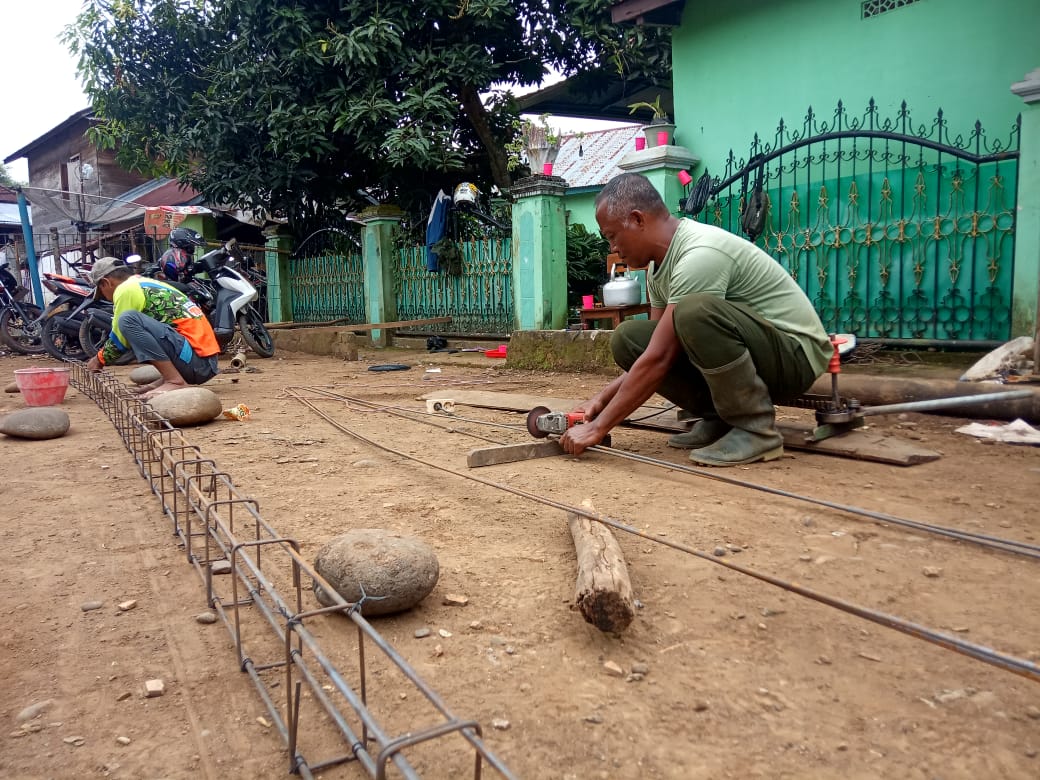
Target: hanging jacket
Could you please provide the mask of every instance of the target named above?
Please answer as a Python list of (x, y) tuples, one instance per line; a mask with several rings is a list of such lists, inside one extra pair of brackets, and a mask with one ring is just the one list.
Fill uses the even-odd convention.
[(426, 235), (426, 265), (428, 271), (435, 272), (440, 271), (438, 254), (432, 250), (433, 245), (442, 239), (446, 231), (448, 214), (451, 207), (451, 198), (443, 190), (439, 190), (432, 207), (428, 219)]

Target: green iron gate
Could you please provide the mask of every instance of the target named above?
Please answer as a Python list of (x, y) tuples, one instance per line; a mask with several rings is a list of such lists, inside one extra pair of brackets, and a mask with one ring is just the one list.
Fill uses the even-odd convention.
[(421, 319), (451, 315), (451, 326), (425, 326), (415, 330), (475, 334), (503, 334), (513, 331), (513, 297), (511, 279), (511, 251), (510, 238), (488, 238), (455, 242), (458, 252), (455, 265), (442, 263), (441, 272), (427, 271), (425, 247), (405, 247), (400, 250), (400, 263), (396, 266), (395, 284), (398, 317), (402, 320)]
[(894, 120), (882, 120), (872, 99), (863, 116), (849, 118), (840, 102), (830, 121), (820, 121), (810, 108), (800, 129), (787, 127), (781, 119), (772, 143), (754, 137), (747, 160), (736, 160), (731, 152), (722, 177), (705, 175), (682, 205), (683, 211), (734, 232), (740, 231), (745, 207), (757, 191), (765, 196), (766, 208), (760, 236), (749, 236), (783, 265), (811, 298), (827, 330), (886, 340), (921, 340), (934, 343), (1003, 342), (1010, 337), (1015, 219), (1020, 119), (1011, 127), (1009, 139), (988, 140), (979, 121), (968, 135), (951, 136), (941, 110), (929, 124), (914, 126), (905, 102)]
[(294, 322), (318, 322), (338, 320), (354, 323), (365, 323), (366, 317), (364, 274), (359, 232), (326, 229), (313, 234), (303, 241), (290, 259), (289, 283)]

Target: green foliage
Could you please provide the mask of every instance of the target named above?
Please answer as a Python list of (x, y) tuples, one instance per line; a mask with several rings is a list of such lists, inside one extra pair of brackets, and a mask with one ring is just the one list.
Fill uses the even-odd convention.
[(568, 225), (567, 234), (567, 267), (568, 307), (579, 305), (582, 295), (591, 294), (607, 280), (606, 257), (609, 251), (609, 243), (597, 233), (590, 233), (583, 224)]
[(658, 93), (654, 102), (640, 101), (627, 105), (630, 110), (630, 115), (633, 114), (638, 110), (644, 109), (649, 110), (652, 114), (652, 120), (668, 120), (668, 115), (661, 105), (661, 95)]
[(65, 40), (79, 60), (80, 72), (99, 121), (91, 132), (95, 144), (116, 150), (120, 164), (132, 169), (176, 176), (214, 202), (287, 218), (298, 232), (327, 223), (332, 213), (358, 208), (357, 188), (375, 190), (413, 213), (428, 207), (434, 193), (465, 180), (510, 186), (505, 145), (514, 137), (517, 112), (509, 92), (494, 89), (499, 84), (538, 85), (550, 68), (569, 75), (608, 65), (633, 76), (651, 71), (665, 80), (670, 70), (668, 38), (663, 32), (614, 26), (609, 20), (609, 0), (351, 0), (86, 0), (76, 23), (66, 29)]
[(25, 183), (15, 180), (8, 169), (6, 165), (0, 164), (0, 184), (13, 189), (24, 185)]

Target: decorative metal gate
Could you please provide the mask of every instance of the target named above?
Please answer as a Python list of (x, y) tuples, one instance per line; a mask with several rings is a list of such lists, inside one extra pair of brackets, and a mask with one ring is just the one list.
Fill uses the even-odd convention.
[(511, 245), (509, 237), (459, 241), (456, 245), (461, 255), (459, 272), (454, 274), (446, 270), (436, 273), (427, 270), (425, 247), (407, 247), (400, 250), (400, 263), (396, 268), (395, 283), (398, 317), (403, 320), (420, 319), (449, 315), (453, 318), (450, 327), (429, 326), (415, 329), (429, 331), (451, 331), (470, 334), (503, 334), (513, 330), (513, 297), (511, 281)]
[[(745, 205), (758, 191), (766, 197), (765, 217), (757, 243), (778, 260), (808, 294), (828, 331), (852, 332), (861, 337), (935, 342), (1006, 341), (1010, 336), (1016, 196), (1021, 119), (1010, 128), (1008, 140), (988, 140), (979, 121), (968, 135), (951, 136), (941, 110), (929, 124), (914, 126), (905, 102), (894, 120), (882, 120), (872, 99), (862, 117), (849, 117), (840, 101), (830, 121), (821, 121), (810, 107), (800, 129), (791, 129), (781, 119), (772, 144), (754, 136), (747, 160), (736, 160), (731, 151), (723, 177), (706, 178), (708, 202), (700, 219), (738, 233)], [(701, 213), (692, 196), (683, 203), (687, 213)]]
[(325, 229), (308, 237), (302, 242), (290, 260), (289, 284), (293, 310), (293, 319), (298, 322), (321, 322), (333, 320), (343, 320), (353, 323), (362, 323), (366, 321), (364, 273), (359, 232), (334, 229)]

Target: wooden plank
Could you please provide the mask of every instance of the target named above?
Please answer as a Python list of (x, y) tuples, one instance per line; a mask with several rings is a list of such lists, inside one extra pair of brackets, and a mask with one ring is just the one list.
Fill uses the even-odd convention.
[[(508, 463), (524, 460), (561, 455), (566, 454), (556, 439), (540, 439), (530, 442), (517, 444), (499, 445), (491, 447), (473, 449), (467, 455), (467, 465), (471, 468)], [(608, 434), (601, 443), (602, 446), (611, 446), (611, 438)]]
[(430, 318), (402, 321), (396, 321), (384, 323), (374, 323), (360, 324), (347, 322), (348, 318), (344, 318), (320, 322), (304, 323), (289, 322), (285, 323), (266, 323), (265, 327), (273, 329), (324, 327), (342, 325), (343, 330), (358, 332), (433, 324), (446, 324), (452, 321), (452, 316)]
[[(604, 632), (619, 634), (630, 625), (635, 615), (635, 608), (627, 566), (620, 546), (609, 527), (572, 512), (567, 512), (568, 526), (575, 545), (578, 567), (575, 592), (575, 603), (585, 620)], [(591, 512), (595, 511), (590, 499), (583, 499), (582, 508)]]
[[(778, 423), (777, 428), (784, 437), (785, 446), (791, 449), (903, 466), (907, 466), (934, 461), (941, 457), (940, 453), (920, 447), (906, 440), (881, 435), (859, 429), (819, 442), (806, 441), (806, 434), (812, 427)], [(450, 395), (456, 404), (520, 412), (525, 412), (536, 406), (546, 406), (553, 410), (569, 410), (581, 404), (580, 400), (502, 392), (454, 390)], [(669, 431), (686, 431), (687, 425), (677, 419), (674, 407), (662, 412), (661, 407), (641, 406), (627, 417), (623, 424)], [(445, 397), (444, 390), (422, 397)]]
[(906, 440), (881, 435), (860, 429), (853, 429), (843, 434), (816, 442), (806, 441), (806, 436), (813, 429), (810, 425), (801, 426), (785, 424), (776, 426), (784, 438), (785, 447), (798, 450), (904, 466), (916, 465), (937, 460), (941, 457), (940, 453), (920, 447)]

